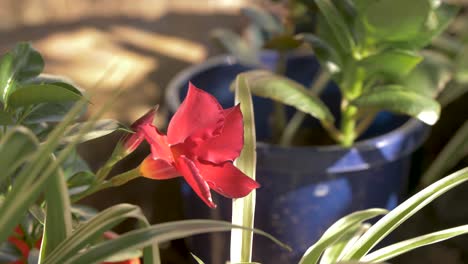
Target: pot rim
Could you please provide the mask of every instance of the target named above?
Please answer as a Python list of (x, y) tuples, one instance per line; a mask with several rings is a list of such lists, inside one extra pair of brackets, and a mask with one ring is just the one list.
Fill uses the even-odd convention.
[[(357, 150), (360, 152), (377, 148), (382, 148), (395, 142), (401, 139), (401, 134), (407, 135), (414, 131), (424, 127), (430, 127), (415, 118), (409, 118), (404, 124), (399, 127), (381, 135), (374, 137), (357, 141), (348, 149), (338, 144), (319, 146), (310, 145), (306, 146), (284, 146), (258, 141), (257, 146), (265, 147), (271, 149), (282, 150), (280, 149), (297, 150), (302, 150), (313, 149), (319, 152), (331, 152)], [(200, 73), (210, 68), (220, 65), (233, 65), (239, 62), (235, 56), (228, 54), (222, 54), (207, 59), (205, 62), (187, 67), (176, 75), (169, 83), (166, 89), (165, 101), (167, 102), (169, 110), (173, 112), (177, 109), (181, 102), (179, 98), (179, 89), (185, 81), (189, 80), (189, 77)], [(420, 137), (413, 144), (415, 150), (427, 137), (429, 133), (426, 133)], [(309, 53), (293, 53), (288, 56), (294, 57), (309, 56), (314, 55)], [(262, 51), (262, 55), (274, 55), (274, 51)], [(409, 152), (405, 151), (399, 155), (401, 157)]]

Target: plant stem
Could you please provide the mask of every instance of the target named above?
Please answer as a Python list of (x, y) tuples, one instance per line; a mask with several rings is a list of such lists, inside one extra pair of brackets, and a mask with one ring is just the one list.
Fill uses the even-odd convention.
[(72, 197), (71, 201), (74, 203), (90, 195), (107, 188), (120, 186), (136, 178), (140, 177), (141, 173), (140, 175), (139, 167), (120, 174), (113, 177), (109, 180), (107, 181), (103, 181), (91, 187), (77, 196)]
[[(296, 111), (292, 118), (289, 121), (284, 130), (280, 139), (280, 145), (287, 146), (291, 145), (291, 142), (298, 129), (302, 123), (306, 116), (306, 114), (300, 111)], [(329, 81), (331, 76), (327, 71), (321, 70), (317, 77), (313, 82), (309, 90), (313, 94), (320, 94), (323, 89)]]
[(356, 123), (358, 108), (350, 103), (354, 99), (360, 96), (361, 92), (362, 93), (365, 76), (365, 72), (363, 68), (358, 67), (353, 60), (346, 68), (346, 72), (341, 86), (343, 93), (342, 111), (341, 122), (341, 130), (342, 136), (340, 142), (341, 145), (345, 147), (351, 147), (357, 137), (356, 128)]
[(377, 114), (377, 112), (373, 111), (372, 112), (365, 114), (363, 118), (357, 123), (356, 128), (356, 137), (358, 137), (367, 130), (374, 120)]

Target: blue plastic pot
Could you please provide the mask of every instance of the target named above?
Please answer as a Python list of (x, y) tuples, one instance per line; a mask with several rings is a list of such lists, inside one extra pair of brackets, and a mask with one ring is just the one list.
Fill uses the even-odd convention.
[[(259, 142), (257, 146), (257, 180), (262, 186), (257, 192), (255, 227), (265, 231), (291, 246), (294, 252), (287, 252), (259, 235), (254, 238), (254, 261), (265, 263), (296, 263), (308, 247), (317, 240), (330, 225), (343, 216), (357, 210), (376, 207), (391, 209), (395, 207), (406, 190), (407, 179), (409, 175), (411, 154), (419, 147), (428, 135), (428, 127), (417, 120), (387, 113), (382, 113), (361, 139), (351, 148), (344, 148), (338, 145), (324, 146), (282, 147), (270, 144)], [(205, 63), (191, 67), (181, 73), (170, 83), (167, 93), (167, 101), (170, 111), (174, 112), (186, 93), (188, 81), (214, 95), (225, 108), (233, 106), (233, 94), (227, 89), (237, 74), (251, 68), (239, 64), (232, 56), (221, 56), (209, 60)], [(209, 263), (222, 263), (229, 258), (229, 233), (191, 237), (191, 250), (198, 256)], [(211, 210), (185, 185), (182, 190), (185, 198), (185, 210), (187, 218), (210, 218), (231, 221), (231, 201), (220, 196), (213, 197), (219, 208)], [(308, 86), (319, 68), (317, 61), (310, 55), (295, 55), (288, 58), (288, 77)], [(261, 141), (269, 137), (268, 116), (272, 109), (270, 101), (260, 98), (253, 98), (256, 117), (257, 138)], [(321, 97), (339, 118), (338, 108), (340, 99), (337, 87), (330, 83)], [(277, 57), (275, 53), (263, 53), (261, 60), (269, 68), (273, 68)], [(316, 126), (318, 122), (308, 121), (309, 126)]]

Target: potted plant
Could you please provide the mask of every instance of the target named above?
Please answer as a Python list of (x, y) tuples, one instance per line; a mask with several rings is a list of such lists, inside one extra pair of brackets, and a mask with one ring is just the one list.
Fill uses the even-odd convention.
[[(158, 244), (173, 239), (182, 238), (188, 235), (210, 231), (228, 231), (235, 227), (228, 222), (205, 220), (180, 221), (151, 226), (139, 207), (129, 204), (118, 204), (100, 212), (79, 204), (82, 199), (98, 191), (123, 184), (138, 177), (162, 179), (181, 175), (185, 167), (177, 166), (178, 173), (174, 176), (175, 168), (168, 169), (160, 159), (155, 160), (151, 154), (138, 167), (112, 177), (108, 177), (115, 164), (130, 154), (145, 140), (154, 146), (161, 142), (153, 141), (161, 138), (153, 124), (156, 108), (151, 109), (127, 129), (114, 120), (98, 119), (112, 104), (118, 93), (112, 97), (93, 115), (85, 122), (79, 122), (80, 116), (84, 113), (90, 98), (68, 81), (62, 78), (43, 75), (44, 62), (40, 54), (27, 43), (20, 43), (11, 51), (0, 57), (0, 88), (1, 94), (0, 127), (0, 167), (2, 171), (0, 178), (0, 262), (18, 264), (31, 263), (106, 263), (139, 264), (142, 257), (146, 263), (160, 263)], [(127, 134), (115, 145), (113, 153), (101, 168), (94, 173), (74, 150), (78, 144), (113, 132), (118, 129), (124, 130)], [(225, 194), (241, 198), (259, 185), (240, 172), (232, 180), (245, 187), (226, 190)], [(120, 235), (111, 232), (112, 228), (128, 219), (137, 219), (139, 229)], [(233, 108), (233, 119), (222, 124), (229, 128), (232, 123), (242, 130), (242, 119), (238, 108)], [(209, 171), (219, 172), (225, 170), (232, 172), (238, 170), (233, 166), (228, 167), (224, 164), (210, 166), (199, 164)], [(192, 128), (195, 120), (181, 117), (173, 134), (182, 131), (183, 127)], [(186, 131), (186, 137), (197, 139), (197, 131)], [(227, 183), (221, 178), (217, 181), (211, 177), (210, 182), (217, 182), (221, 188)], [(238, 141), (236, 152), (242, 148), (242, 141)], [(213, 147), (204, 149), (210, 153), (217, 150)], [(193, 183), (193, 178), (187, 178), (188, 182)], [(194, 183), (194, 190), (199, 190)]]
[[(265, 42), (280, 52), (268, 52), (260, 55), (261, 67), (239, 63), (232, 57), (216, 58), (190, 68), (180, 74), (168, 85), (167, 102), (173, 111), (185, 93), (186, 84), (190, 81), (214, 94), (224, 107), (234, 98), (227, 88), (238, 73), (249, 83), (252, 93), (258, 97), (254, 98), (257, 139), (264, 142), (257, 145), (258, 160), (257, 173), (262, 187), (258, 192), (259, 215), (266, 216), (255, 226), (273, 234), (296, 249), (303, 248), (322, 234), (327, 226), (340, 217), (352, 211), (376, 206), (394, 208), (406, 189), (410, 164), (410, 155), (424, 140), (428, 132), (427, 126), (436, 123), (441, 107), (432, 96), (409, 84), (408, 75), (424, 59), (420, 50), (445, 28), (457, 12), (457, 8), (440, 2), (427, 0), (415, 1), (410, 5), (403, 1), (340, 1), (316, 0), (319, 12), (316, 22), (316, 33), (295, 34), (294, 30), (285, 29), (272, 37), (276, 42)], [(278, 43), (295, 43), (288, 47), (311, 46), (315, 56), (286, 55), (289, 50), (281, 50)], [(183, 190), (187, 196), (189, 215), (195, 217), (208, 216), (210, 212), (204, 210)], [(290, 146), (301, 141), (305, 136), (320, 144), (334, 142), (338, 145), (324, 146)], [(281, 258), (273, 248), (261, 245), (256, 249), (259, 255), (269, 255), (273, 259)], [(228, 219), (231, 207), (225, 205), (222, 213), (216, 213), (218, 218)], [(277, 252), (298, 260), (301, 250), (291, 253)], [(296, 108), (298, 112), (281, 106), (281, 103)], [(223, 240), (217, 239), (212, 245), (216, 248)], [(320, 126), (329, 138), (318, 132)], [(299, 224), (297, 219), (310, 219)], [(333, 80), (327, 83), (327, 75)], [(296, 225), (297, 229), (285, 228)], [(306, 116), (313, 117), (304, 122)]]

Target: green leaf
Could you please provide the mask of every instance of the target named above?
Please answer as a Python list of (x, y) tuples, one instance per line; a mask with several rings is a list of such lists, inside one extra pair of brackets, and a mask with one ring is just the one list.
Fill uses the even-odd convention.
[(450, 80), (452, 76), (452, 69), (450, 60), (442, 54), (428, 51), (423, 53), (424, 59), (412, 72), (403, 78), (401, 82), (403, 86), (417, 93), (428, 97), (435, 98), (442, 91), (443, 91), (446, 85)]
[(307, 113), (323, 122), (330, 123), (334, 123), (334, 117), (324, 103), (316, 96), (308, 92), (304, 86), (292, 80), (265, 70), (254, 70), (246, 72), (240, 74), (253, 94), (259, 96), (272, 99), (287, 105), (292, 106), (303, 112)]
[(0, 101), (4, 103), (5, 107), (8, 105), (9, 96), (17, 87), (18, 82), (37, 76), (42, 72), (44, 65), (43, 59), (39, 53), (33, 49), (29, 43), (18, 43), (12, 51), (7, 53), (0, 58), (0, 95), (1, 93)]
[[(242, 74), (238, 75), (233, 85), (235, 93), (235, 103), (240, 105), (241, 111), (243, 116), (244, 140), (244, 145), (241, 154), (235, 161), (235, 166), (252, 179), (256, 180), (256, 137), (253, 105), (251, 92), (251, 88)], [(252, 257), (252, 247), (253, 233), (249, 230), (242, 230), (236, 229), (231, 231), (231, 251), (230, 262), (250, 262)], [(252, 190), (251, 194), (239, 199), (233, 199), (232, 212), (232, 224), (253, 228), (255, 210), (256, 190)]]
[(419, 48), (423, 47), (427, 45), (431, 42), (433, 38), (437, 36), (445, 30), (456, 16), (460, 8), (454, 5), (450, 5), (443, 2), (438, 8), (431, 13), (430, 17), (432, 18), (433, 22), (427, 25), (425, 29), (417, 37), (417, 38), (410, 41), (414, 48)]
[(71, 176), (67, 183), (70, 189), (71, 188), (92, 185), (95, 181), (96, 180), (96, 176), (90, 171), (80, 171)]
[(229, 53), (233, 55), (243, 63), (248, 64), (259, 64), (258, 55), (258, 49), (255, 47), (250, 47), (248, 43), (237, 34), (230, 30), (222, 29), (216, 29), (211, 34), (214, 39), (218, 41), (221, 46)]
[(205, 264), (201, 259), (191, 252), (190, 253), (191, 255), (195, 260), (198, 264)]
[[(243, 227), (232, 225), (228, 222), (211, 220), (186, 220), (184, 221), (176, 221), (150, 226), (152, 227), (143, 228), (126, 233), (115, 239), (106, 241), (73, 256), (67, 260), (67, 264), (82, 264), (95, 263), (103, 260), (107, 257), (120, 251), (139, 248), (156, 243), (161, 243), (176, 239), (198, 234), (212, 232), (230, 231), (233, 228), (243, 228)], [(277, 243), (282, 244), (266, 233), (258, 230), (253, 230), (255, 233), (263, 235)], [(56, 262), (47, 262), (50, 263), (58, 263)]]
[(279, 34), (283, 31), (283, 27), (280, 21), (276, 17), (262, 9), (254, 6), (250, 6), (241, 9), (241, 13), (245, 16), (249, 18), (253, 23), (263, 30), (271, 34)]
[(457, 130), (453, 137), (450, 140), (437, 157), (432, 163), (421, 179), (422, 184), (427, 185), (432, 183), (439, 178), (450, 169), (454, 167), (458, 162), (468, 155), (468, 121), (465, 121), (461, 128)]
[(363, 221), (388, 213), (388, 211), (384, 209), (367, 209), (369, 210), (358, 211), (348, 215), (342, 218), (336, 222), (329, 228), (325, 232), (319, 240), (310, 247), (308, 249), (303, 256), (299, 262), (299, 264), (316, 264), (320, 258), (322, 254), (328, 247), (332, 245), (344, 236), (345, 232), (350, 229), (354, 229), (356, 226), (360, 226)]
[[(72, 233), (72, 222), (70, 206), (70, 200), (64, 175), (60, 168), (58, 168), (47, 181), (44, 192), (45, 193), (46, 211), (46, 215), (43, 235), (40, 253), (40, 259), (43, 259), (64, 240)], [(55, 162), (55, 156), (52, 161), (50, 162)]]
[(324, 40), (321, 39), (313, 34), (309, 33), (305, 33), (297, 36), (297, 38), (301, 39), (306, 42), (310, 44), (314, 52), (314, 55), (321, 61), (321, 65), (327, 68), (330, 73), (339, 72), (343, 66), (341, 59), (337, 52)]
[(440, 113), (440, 105), (434, 100), (428, 97), (426, 97), (397, 85), (388, 85), (386, 86), (378, 87), (374, 90), (357, 98), (350, 103), (360, 108), (370, 109), (379, 111), (384, 110), (405, 114), (416, 118), (427, 124), (431, 125), (435, 124), (439, 117)]
[(332, 245), (327, 248), (324, 252), (320, 260), (320, 264), (334, 264), (340, 261), (345, 252), (368, 230), (371, 225), (367, 223), (363, 223), (365, 224), (356, 225), (352, 228), (346, 230), (341, 238)]
[(0, 175), (0, 184), (2, 184), (6, 179), (11, 178), (16, 169), (26, 161), (33, 152), (38, 148), (39, 142), (34, 134), (28, 129), (24, 127), (14, 127), (9, 130), (1, 139), (0, 144), (0, 168), (3, 168), (3, 172)]
[(349, 28), (343, 17), (334, 5), (331, 0), (315, 0), (315, 2), (328, 25), (331, 29), (334, 35), (342, 49), (350, 53), (352, 52), (355, 46), (354, 40), (351, 33)]
[(31, 105), (43, 103), (61, 103), (80, 100), (81, 94), (69, 90), (61, 86), (48, 84), (32, 84), (20, 87), (10, 95), (9, 101), (11, 106), (16, 108)]
[(440, 231), (420, 236), (410, 239), (382, 248), (371, 253), (361, 258), (361, 261), (368, 263), (373, 263), (377, 261), (385, 261), (405, 253), (421, 247), (444, 241), (451, 238), (466, 234), (468, 233), (468, 225), (464, 225), (453, 228), (447, 229)]
[(391, 50), (385, 50), (376, 54), (374, 54), (365, 58), (359, 62), (359, 65), (365, 68), (369, 74), (382, 73), (393, 77), (397, 77), (406, 75), (413, 70), (416, 65), (424, 58), (415, 52), (404, 50), (393, 49)]
[(427, 0), (414, 0), (410, 1), (402, 0), (381, 0), (377, 1), (365, 0), (358, 4), (357, 5), (359, 14), (368, 32), (374, 37), (380, 40), (389, 41), (406, 41), (415, 37), (421, 32), (432, 9), (430, 2)]
[[(110, 119), (102, 119), (95, 122), (95, 123), (90, 131), (84, 135), (81, 134), (80, 143), (92, 140), (109, 134), (119, 129), (121, 126), (116, 120)], [(67, 133), (62, 139), (62, 143), (67, 143), (73, 141), (78, 135), (78, 133), (82, 127), (88, 124), (88, 122), (83, 122), (81, 123), (77, 123), (69, 127)]]
[(426, 205), (441, 195), (468, 180), (468, 167), (458, 171), (440, 180), (414, 195), (398, 206), (372, 226), (353, 246), (346, 254), (343, 258), (343, 260), (351, 260), (360, 259), (366, 255), (377, 243), (381, 241), (390, 233), (410, 217), (416, 213)]
[(10, 191), (6, 196), (4, 201), (0, 209), (0, 226), (3, 226), (0, 230), (0, 241), (4, 241), (10, 234), (13, 229), (22, 218), (27, 210), (36, 200), (49, 178), (55, 171), (58, 165), (62, 162), (65, 157), (67, 148), (74, 147), (74, 145), (69, 145), (57, 159), (58, 162), (50, 163), (50, 156), (59, 143), (59, 139), (65, 131), (65, 128), (74, 120), (75, 116), (87, 101), (81, 100), (69, 113), (66, 117), (49, 135), (47, 142), (41, 144), (29, 161), (21, 170), (18, 174), (14, 183)]
[(43, 260), (43, 264), (50, 263), (62, 263), (64, 262), (84, 248), (89, 244), (93, 243), (98, 238), (102, 237), (103, 233), (111, 229), (128, 218), (135, 218), (141, 220), (145, 219), (144, 216), (139, 207), (128, 204), (120, 204), (111, 207), (101, 212), (87, 222), (79, 226), (70, 236), (51, 252), (47, 258)]

